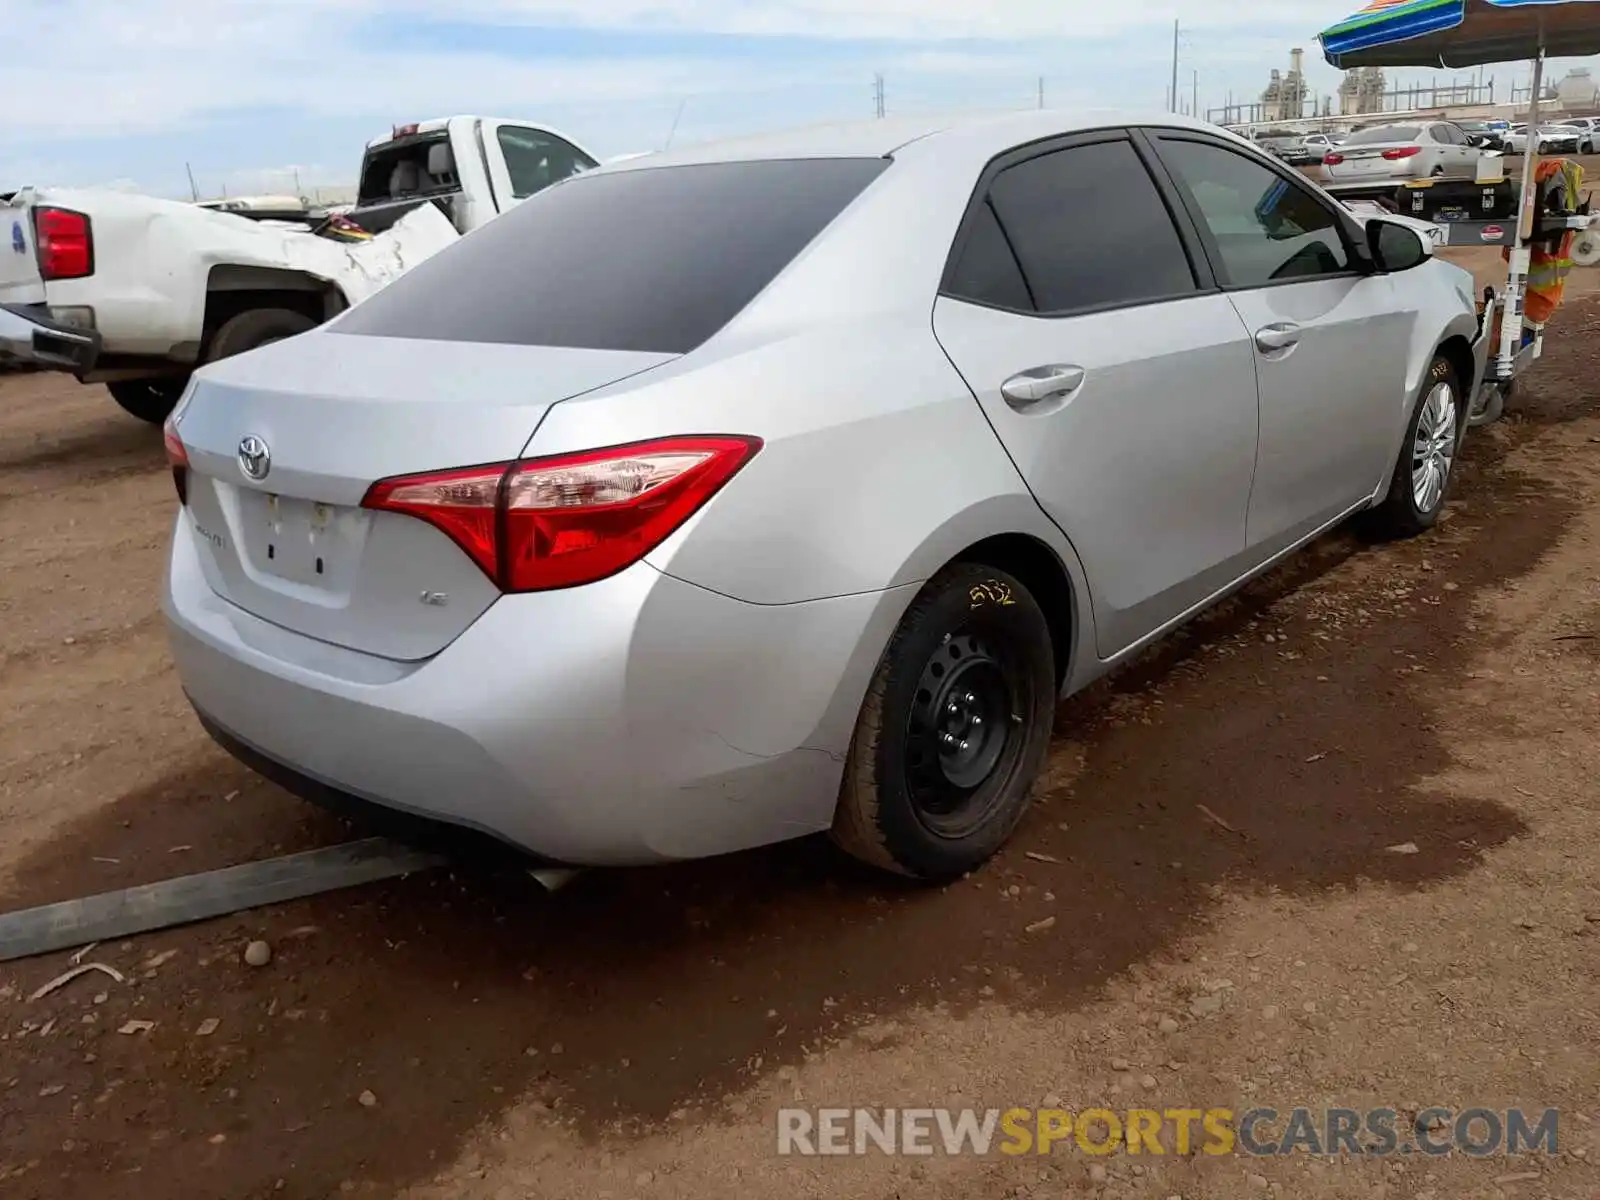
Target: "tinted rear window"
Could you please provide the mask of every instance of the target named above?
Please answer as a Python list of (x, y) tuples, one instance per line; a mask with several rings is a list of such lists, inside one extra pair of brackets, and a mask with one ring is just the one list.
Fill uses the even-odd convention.
[(688, 353), (727, 323), (888, 166), (888, 160), (852, 158), (760, 161), (654, 168), (580, 176), (542, 191), (354, 307), (335, 329), (344, 333), (407, 338), (674, 353)]
[(1377, 144), (1382, 143), (1415, 141), (1421, 134), (1420, 126), (1380, 126), (1359, 131), (1352, 134), (1346, 139), (1345, 145)]

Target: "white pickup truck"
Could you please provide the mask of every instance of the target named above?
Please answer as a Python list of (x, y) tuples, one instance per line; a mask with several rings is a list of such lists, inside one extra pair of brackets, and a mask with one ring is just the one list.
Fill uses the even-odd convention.
[(355, 205), (342, 214), (373, 236), (370, 241), (347, 242), (318, 235), (324, 215), (311, 212), (297, 221), (284, 215), (220, 211), (199, 205), (111, 191), (27, 188), (0, 196), (0, 260), (0, 358), (71, 373), (84, 383), (104, 383), (119, 405), (136, 417), (157, 424), (171, 411), (196, 366), (302, 332), (342, 311), (421, 259), (545, 187), (598, 164), (596, 158), (572, 140), (542, 125), (517, 120), (461, 116), (399, 126), (366, 146)]

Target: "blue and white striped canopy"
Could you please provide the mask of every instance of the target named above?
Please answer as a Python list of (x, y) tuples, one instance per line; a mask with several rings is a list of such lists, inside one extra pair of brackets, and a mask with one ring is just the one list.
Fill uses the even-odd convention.
[(1543, 49), (1547, 57), (1578, 57), (1600, 53), (1600, 0), (1374, 0), (1366, 8), (1318, 35), (1326, 60), (1340, 70), (1366, 66), (1464, 68), (1488, 63), (1532, 59)]

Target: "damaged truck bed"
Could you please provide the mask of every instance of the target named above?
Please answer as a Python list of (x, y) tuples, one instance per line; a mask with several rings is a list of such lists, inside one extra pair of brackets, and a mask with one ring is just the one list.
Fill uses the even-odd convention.
[(288, 223), (266, 222), (165, 199), (107, 191), (26, 188), (0, 199), (0, 231), (9, 236), (12, 254), (0, 254), (0, 355), (30, 365), (69, 371), (85, 382), (105, 382), (122, 407), (145, 420), (160, 422), (176, 401), (195, 366), (309, 329), (369, 295), (460, 236), (447, 217), (434, 205), (419, 206), (383, 233), (351, 242)]

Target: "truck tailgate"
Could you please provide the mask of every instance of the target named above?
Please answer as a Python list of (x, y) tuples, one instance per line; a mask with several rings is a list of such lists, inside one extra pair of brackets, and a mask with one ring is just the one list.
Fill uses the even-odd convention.
[(43, 303), (46, 297), (44, 283), (39, 273), (32, 216), (31, 189), (8, 195), (0, 205), (0, 235), (9, 244), (0, 248), (0, 304), (10, 305)]

